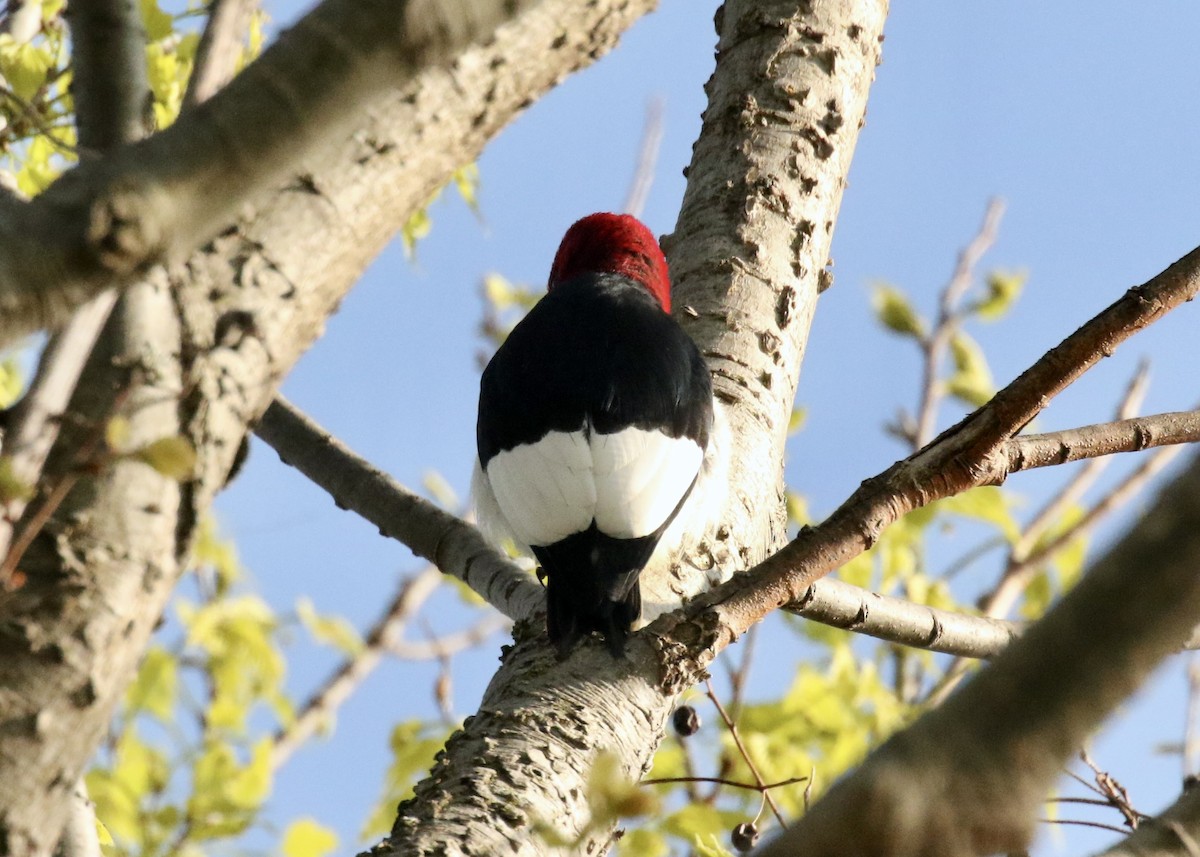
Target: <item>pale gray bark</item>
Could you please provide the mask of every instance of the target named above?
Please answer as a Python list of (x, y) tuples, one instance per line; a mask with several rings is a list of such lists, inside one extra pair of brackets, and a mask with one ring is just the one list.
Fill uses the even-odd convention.
[(294, 467), (331, 495), (339, 507), (357, 513), (379, 528), (380, 534), (397, 540), (409, 547), (415, 554), (435, 564), (444, 573), (459, 578), (504, 615), (514, 620), (527, 619), (545, 608), (544, 588), (529, 574), (498, 553), (476, 528), (401, 486), (395, 480), (357, 456), (284, 399), (278, 396), (264, 414), (255, 432), (277, 451), (283, 461)]
[[(414, 211), (516, 113), (569, 72), (589, 63), (613, 45), (621, 32), (653, 3), (596, 3), (589, 0), (544, 0), (482, 46), (462, 50), (447, 67), (417, 73), (409, 86), (365, 106), (358, 91), (347, 91), (341, 111), (359, 111), (358, 133), (325, 152), (306, 178), (267, 196), (187, 263), (146, 277), (136, 307), (161, 307), (176, 324), (157, 330), (148, 311), (112, 319), (70, 409), (74, 417), (47, 465), (51, 475), (71, 470), (72, 457), (111, 410), (115, 383), (128, 390), (122, 408), (134, 421), (135, 443), (182, 431), (196, 446), (199, 458), (194, 478), (179, 487), (138, 462), (120, 462), (95, 477), (85, 477), (21, 562), (26, 585), (0, 597), (0, 853), (46, 855), (62, 830), (72, 787), (100, 739), (183, 565), (196, 521), (222, 486), (249, 424), (267, 406), (278, 384), (367, 262)], [(288, 127), (321, 124), (302, 102), (289, 105)], [(234, 84), (207, 104), (224, 99), (235, 114), (248, 87)], [(175, 130), (177, 145), (229, 147)], [(303, 28), (291, 36), (320, 51), (325, 41)], [(43, 234), (34, 226), (21, 240), (32, 253)], [(129, 361), (113, 366), (119, 349), (138, 344)], [(40, 210), (50, 228), (57, 211), (45, 202)], [(187, 195), (186, 184), (161, 191)]]
[(0, 345), (39, 327), (60, 325), (74, 308), (106, 287), (127, 285), (156, 262), (181, 260), (237, 216), (242, 207), (299, 167), (300, 160), (338, 142), (360, 125), (363, 106), (410, 81), (423, 69), (445, 64), (465, 45), (488, 38), (500, 24), (517, 19), (519, 12), (544, 5), (533, 0), (411, 0), (399, 3), (326, 0), (280, 37), (262, 56), (212, 99), (181, 115), (168, 130), (99, 160), (82, 163), (28, 204), (9, 201), (0, 212)]
[[(808, 325), (828, 257), (831, 232), (878, 56), (886, 4), (873, 0), (829, 2), (730, 2), (721, 16), (717, 65), (676, 234), (664, 241), (675, 282), (675, 304), (698, 312), (695, 322), (685, 310), (681, 317), (713, 366), (718, 393), (734, 419), (731, 466), (737, 483), (720, 526), (702, 539), (689, 558), (675, 564), (669, 586), (678, 596), (702, 590), (710, 580), (755, 563), (783, 539), (782, 450)], [(671, 653), (653, 652), (648, 635), (635, 635), (626, 661), (615, 661), (598, 645), (583, 645), (564, 662), (558, 663), (535, 627), (523, 633), (519, 624), (516, 645), (507, 651), (478, 711), (451, 740), (413, 799), (402, 805), (392, 836), (373, 850), (374, 854), (505, 854), (602, 853), (612, 833), (608, 825), (588, 830), (587, 779), (598, 752), (615, 753), (626, 776), (637, 779), (648, 767), (677, 693), (697, 676), (659, 672)], [(557, 848), (533, 831), (538, 821), (549, 823), (562, 837), (582, 839), (569, 848)]]

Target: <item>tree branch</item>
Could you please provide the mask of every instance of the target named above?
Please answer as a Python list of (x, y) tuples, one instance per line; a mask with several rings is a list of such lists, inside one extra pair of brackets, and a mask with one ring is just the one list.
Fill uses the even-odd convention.
[[(813, 582), (869, 548), (882, 530), (911, 510), (978, 485), (1002, 483), (1016, 462), (1006, 455), (1006, 444), (1061, 391), (1126, 339), (1200, 292), (1200, 247), (1146, 283), (1131, 290), (1050, 351), (982, 407), (911, 456), (861, 484), (860, 488), (821, 525), (805, 528), (789, 545), (745, 574), (738, 575), (689, 604), (679, 615), (655, 623), (653, 631), (663, 639), (663, 675), (688, 682), (725, 646), (773, 609), (798, 600)], [(682, 639), (703, 641), (690, 647), (694, 664), (681, 664), (673, 642)]]
[(960, 250), (953, 274), (941, 293), (938, 318), (931, 333), (920, 341), (923, 354), (922, 399), (917, 412), (916, 425), (911, 436), (912, 448), (918, 449), (927, 444), (934, 435), (937, 423), (938, 407), (943, 398), (942, 385), (938, 377), (944, 357), (954, 335), (961, 326), (964, 313), (958, 308), (961, 300), (973, 282), (975, 268), (986, 252), (994, 244), (1005, 206), (1002, 200), (994, 197), (988, 204), (981, 224), (976, 234), (967, 245)]
[(1021, 471), (1118, 453), (1140, 451), (1156, 447), (1200, 441), (1200, 411), (1185, 411), (1139, 417), (1056, 432), (1020, 436), (1007, 442), (1003, 453), (1008, 463), (1005, 475)]
[(515, 620), (527, 618), (544, 608), (544, 591), (533, 577), (496, 552), (477, 529), (408, 490), (358, 456), (279, 395), (268, 408), (254, 431), (280, 454), (281, 460), (297, 469), (330, 494), (338, 506), (356, 513), (378, 527), (382, 535), (398, 540), (448, 574), (458, 577), (502, 613)]
[[(674, 565), (650, 601), (686, 598), (737, 566), (749, 566), (783, 538), (782, 451), (809, 320), (828, 260), (829, 240), (879, 52), (886, 3), (879, 0), (797, 3), (793, 0), (727, 2), (718, 18), (718, 65), (708, 86), (709, 102), (688, 175), (688, 188), (674, 235), (662, 239), (672, 270), (676, 305), (696, 311), (679, 317), (709, 360), (717, 396), (731, 410), (732, 440), (727, 459), (737, 485), (714, 532), (701, 534), (690, 556)], [(663, 688), (646, 634), (635, 634), (626, 661), (616, 661), (597, 645), (582, 645), (558, 663), (541, 634), (517, 625), (515, 646), (508, 650), (476, 713), (449, 741), (429, 777), (416, 786), (414, 798), (402, 805), (390, 838), (372, 850), (373, 855), (439, 853), (558, 853), (554, 846), (529, 832), (535, 820), (550, 824), (570, 841), (587, 828), (577, 853), (608, 848), (609, 826), (589, 825), (588, 776), (597, 752), (609, 751), (620, 761), (620, 772), (632, 782), (644, 774), (674, 704), (673, 687)]]
[[(1153, 525), (1138, 527), (1110, 551), (1063, 600), (960, 691), (878, 749), (858, 771), (834, 787), (801, 821), (763, 852), (766, 856), (793, 852), (802, 844), (806, 854), (876, 853), (938, 855), (985, 854), (1023, 849), (1031, 833), (1039, 804), (1066, 761), (1088, 735), (1151, 671), (1162, 658), (1180, 648), (1200, 618), (1200, 582), (1190, 558), (1200, 551), (1200, 533), (1193, 523), (1200, 510), (1200, 461), (1163, 493), (1145, 518)], [(1135, 586), (1128, 579), (1132, 568), (1140, 569)]]
[[(396, 595), (366, 636), (362, 651), (347, 659), (300, 707), (294, 720), (275, 734), (271, 757), (271, 768), (278, 769), (331, 718), (333, 714), (381, 662), (384, 656), (404, 646), (402, 638), (406, 625), (439, 586), (442, 577), (435, 567), (431, 566), (405, 581)], [(460, 637), (433, 641), (425, 648), (416, 647), (410, 654), (417, 658), (438, 657), (451, 650), (480, 642), (483, 637), (469, 629)]]
[(1158, 815), (1144, 821), (1139, 825), (1138, 829), (1110, 848), (1100, 853), (1097, 857), (1196, 857), (1200, 852), (1200, 789), (1193, 784), (1185, 787), (1183, 793), (1173, 805)]
[[(356, 112), (359, 130), (312, 162), (306, 181), (277, 189), (183, 264), (149, 274), (145, 288), (173, 304), (173, 317), (181, 322), (183, 344), (139, 353), (134, 368), (160, 381), (155, 396), (130, 403), (142, 413), (155, 413), (147, 440), (181, 432), (198, 450), (194, 477), (178, 488), (141, 463), (127, 461), (81, 479), (65, 506), (23, 560), (26, 586), (0, 595), (0, 683), (8, 692), (0, 698), (0, 729), (5, 736), (5, 752), (0, 755), (0, 821), (10, 849), (22, 854), (47, 854), (63, 825), (71, 786), (90, 759), (185, 563), (196, 524), (227, 479), (248, 425), (266, 408), (280, 380), (317, 335), (357, 275), (415, 210), (513, 116), (562, 78), (605, 53), (629, 25), (652, 4), (649, 0), (544, 0), (511, 26), (500, 28), (487, 44), (465, 48), (450, 65), (431, 69), (367, 107), (351, 92), (344, 109)], [(91, 361), (69, 409), (93, 425), (111, 402), (112, 376), (98, 370), (118, 356), (102, 348)], [(72, 442), (61, 438), (47, 468), (73, 454)], [(236, 102), (244, 90), (233, 84), (218, 95)]]
[(257, 0), (211, 0), (209, 7), (209, 16), (197, 47), (191, 76), (183, 98), (184, 110), (207, 100), (232, 79), (241, 50), (241, 42), (251, 16), (258, 5)]
[(807, 619), (867, 635), (892, 643), (968, 658), (991, 658), (998, 654), (1021, 633), (1021, 627), (1018, 623), (933, 608), (903, 599), (876, 593), (831, 577), (814, 582), (797, 603), (786, 608)]
[(492, 37), (497, 27), (539, 4), (536, 0), (414, 0), (402, 3), (324, 0), (211, 100), (183, 114), (170, 128), (100, 161), (82, 163), (0, 225), (0, 346), (36, 328), (62, 324), (68, 312), (106, 287), (126, 285), (155, 263), (183, 258), (237, 216), (241, 207), (300, 167), (302, 159), (345, 137), (361, 118), (363, 103), (410, 83), (421, 70), (446, 65), (462, 47)]

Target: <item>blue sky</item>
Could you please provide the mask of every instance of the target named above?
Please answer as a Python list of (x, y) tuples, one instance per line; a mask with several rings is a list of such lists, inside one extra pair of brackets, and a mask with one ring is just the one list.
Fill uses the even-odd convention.
[[(979, 4), (914, 0), (895, 5), (834, 241), (835, 285), (820, 301), (797, 399), (808, 411), (808, 425), (789, 450), (787, 481), (808, 496), (814, 515), (827, 514), (861, 482), (903, 453), (880, 427), (916, 398), (918, 361), (910, 344), (881, 332), (871, 319), (869, 283), (886, 280), (908, 291), (926, 314), (993, 194), (1009, 205), (998, 242), (983, 266), (1028, 271), (1028, 288), (1012, 314), (1001, 323), (977, 329), (998, 384), (1006, 382), (1088, 317), (1195, 246), (1200, 238), (1200, 115), (1190, 100), (1200, 89), (1193, 37), (1200, 27), (1200, 5), (1093, 2)], [(685, 185), (681, 172), (698, 129), (714, 42), (711, 0), (664, 0), (660, 10), (637, 25), (612, 54), (545, 97), (495, 140), (481, 159), (478, 215), (450, 193), (432, 207), (433, 229), (410, 262), (396, 244), (379, 258), (283, 387), (286, 394), (352, 447), (412, 487), (435, 469), (465, 496), (473, 452), (479, 282), (490, 270), (524, 283), (543, 283), (560, 234), (579, 215), (621, 206), (633, 170), (647, 102), (657, 96), (665, 105), (664, 140), (644, 219), (657, 234), (671, 231)], [(323, 610), (368, 623), (391, 595), (401, 574), (418, 566), (408, 551), (342, 511), (256, 441), (247, 469), (216, 504), (222, 526), (235, 538), (256, 585), (281, 610), (306, 593)], [(432, 667), (389, 664), (341, 711), (335, 738), (302, 750), (283, 772), (271, 813), (281, 821), (304, 813), (338, 829), (347, 851), (383, 777), (388, 727), (397, 719), (432, 715)], [(1153, 361), (1146, 412), (1189, 409), (1197, 400), (1195, 308), (1188, 306), (1130, 342), (1052, 406), (1037, 424), (1047, 430), (1106, 420), (1140, 357)], [(1159, 742), (1180, 740), (1183, 717), (1183, 660), (1175, 660), (1094, 746), (1096, 759), (1127, 785), (1138, 808), (1154, 812), (1173, 797), (1180, 775), (1178, 760), (1151, 752)], [(471, 713), (498, 654), (494, 645), (455, 663), (455, 710)], [(300, 646), (289, 684), (298, 696), (322, 678), (334, 660)], [(1104, 835), (1072, 829), (1060, 838), (1043, 833), (1040, 853), (1088, 850)], [(1062, 475), (1033, 474), (1009, 480), (1033, 508)], [(452, 605), (430, 619), (438, 630), (456, 626)], [(757, 668), (757, 691), (770, 693), (771, 664)], [(962, 413), (947, 405), (942, 426)]]

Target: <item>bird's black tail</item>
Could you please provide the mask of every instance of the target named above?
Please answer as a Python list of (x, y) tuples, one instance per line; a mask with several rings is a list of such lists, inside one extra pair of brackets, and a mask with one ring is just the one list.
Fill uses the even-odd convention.
[(594, 523), (588, 530), (573, 535), (549, 547), (534, 547), (533, 551), (547, 576), (547, 628), (549, 636), (563, 658), (585, 634), (597, 631), (603, 635), (614, 657), (623, 657), (627, 636), (642, 610), (638, 575), (651, 556), (659, 538), (659, 533), (637, 539), (616, 539), (599, 532)]

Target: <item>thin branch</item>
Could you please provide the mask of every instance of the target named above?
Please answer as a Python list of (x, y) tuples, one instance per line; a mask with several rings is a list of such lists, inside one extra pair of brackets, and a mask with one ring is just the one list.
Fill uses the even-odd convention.
[(1200, 857), (1197, 841), (1200, 837), (1200, 788), (1185, 786), (1181, 795), (1171, 807), (1140, 824), (1134, 832), (1102, 853), (1099, 857)]
[(294, 720), (274, 735), (270, 766), (277, 770), (331, 718), (333, 714), (377, 667), (386, 652), (403, 631), (403, 627), (429, 598), (440, 584), (441, 576), (437, 569), (431, 566), (406, 581), (366, 637), (363, 650), (340, 665), (300, 708)]
[(339, 507), (355, 512), (378, 527), (381, 534), (406, 544), (415, 554), (436, 564), (443, 572), (458, 577), (502, 613), (515, 620), (526, 618), (544, 607), (543, 589), (532, 577), (496, 552), (476, 528), (411, 492), (361, 458), (284, 399), (278, 396), (264, 415), (255, 432), (278, 452), (282, 460), (300, 471), (332, 496)]
[(748, 768), (765, 800), (770, 807), (782, 830), (787, 827), (786, 822), (780, 810), (773, 797), (768, 790), (765, 782), (742, 740), (735, 722), (729, 715), (720, 701), (712, 686), (711, 680), (706, 680), (707, 695), (714, 705), (727, 728), (737, 748)]
[(1200, 411), (1185, 411), (1139, 417), (1063, 431), (1021, 436), (1007, 442), (1004, 453), (1009, 462), (1005, 476), (1015, 472), (1125, 452), (1141, 451), (1152, 448), (1200, 441)]
[(242, 48), (241, 43), (251, 16), (258, 4), (256, 0), (211, 0), (208, 20), (198, 43), (192, 74), (182, 101), (185, 109), (205, 101), (233, 78)]
[(739, 789), (755, 791), (762, 793), (774, 789), (808, 781), (810, 777), (794, 777), (779, 782), (760, 785), (736, 781), (718, 777), (675, 777), (644, 779), (640, 781), (639, 785), (651, 785), (685, 783), (712, 783)]
[(969, 658), (992, 658), (1020, 634), (1021, 626), (1017, 623), (943, 610), (863, 589), (835, 578), (826, 578), (814, 583), (797, 603), (786, 608), (808, 619), (874, 637), (892, 643)]
[[(700, 626), (720, 630), (702, 632), (712, 643), (696, 652), (696, 669), (702, 669), (721, 649), (773, 609), (800, 600), (810, 584), (869, 548), (882, 530), (913, 509), (980, 485), (1001, 483), (1016, 464), (1008, 455), (1008, 442), (1063, 390), (1128, 338), (1200, 292), (1200, 251), (1198, 247), (1143, 285), (1135, 287), (1056, 346), (987, 403), (918, 452), (866, 481), (822, 524), (804, 528), (790, 544), (748, 572), (737, 575), (689, 603), (685, 608), (652, 624), (652, 632), (665, 633), (712, 610), (717, 624)], [(677, 675), (678, 664), (664, 670)]]
[(623, 206), (623, 211), (640, 217), (654, 180), (655, 170), (663, 135), (664, 119), (664, 105), (660, 96), (648, 100), (639, 153), (634, 175)]
[[(58, 436), (60, 421), (74, 391), (85, 362), (115, 303), (116, 292), (105, 292), (79, 309), (65, 328), (51, 338), (42, 355), (34, 378), (27, 392), (12, 411), (9, 431), (4, 440), (3, 452), (10, 459), (11, 473), (18, 481), (32, 489), (39, 483), (47, 457)], [(0, 556), (6, 556), (12, 543), (14, 521), (21, 519), (27, 504), (23, 496), (9, 498), (0, 517)]]
[[(1062, 516), (1063, 512), (1079, 501), (1112, 460), (1104, 457), (1089, 460), (1032, 518), (1024, 528), (1018, 541), (1013, 545), (1010, 560), (1022, 560), (1028, 557), (1036, 543), (1047, 529)], [(1148, 364), (1143, 360), (1136, 371), (1118, 405), (1115, 415), (1116, 420), (1130, 419), (1138, 415), (1148, 387)]]
[(509, 628), (512, 624), (507, 618), (493, 614), (484, 617), (473, 625), (460, 631), (442, 635), (430, 640), (419, 642), (395, 640), (388, 647), (388, 652), (394, 657), (410, 661), (441, 659), (479, 645), (497, 632)]
[(942, 397), (942, 389), (938, 376), (945, 353), (955, 333), (961, 325), (962, 314), (958, 307), (965, 293), (974, 280), (974, 268), (994, 242), (1004, 210), (1004, 201), (994, 197), (988, 204), (979, 230), (969, 243), (960, 251), (953, 274), (941, 293), (938, 318), (929, 337), (922, 342), (923, 358), (922, 399), (918, 410), (915, 429), (911, 439), (913, 448), (918, 449), (928, 443), (936, 429), (938, 406)]
[(1087, 536), (1107, 517), (1138, 495), (1149, 481), (1166, 467), (1180, 452), (1182, 447), (1163, 447), (1147, 458), (1132, 472), (1090, 509), (1075, 524), (1042, 545), (1023, 559), (1013, 564), (999, 585), (979, 605), (985, 615), (996, 617), (1007, 615), (1016, 599), (1039, 568), (1074, 540)]

